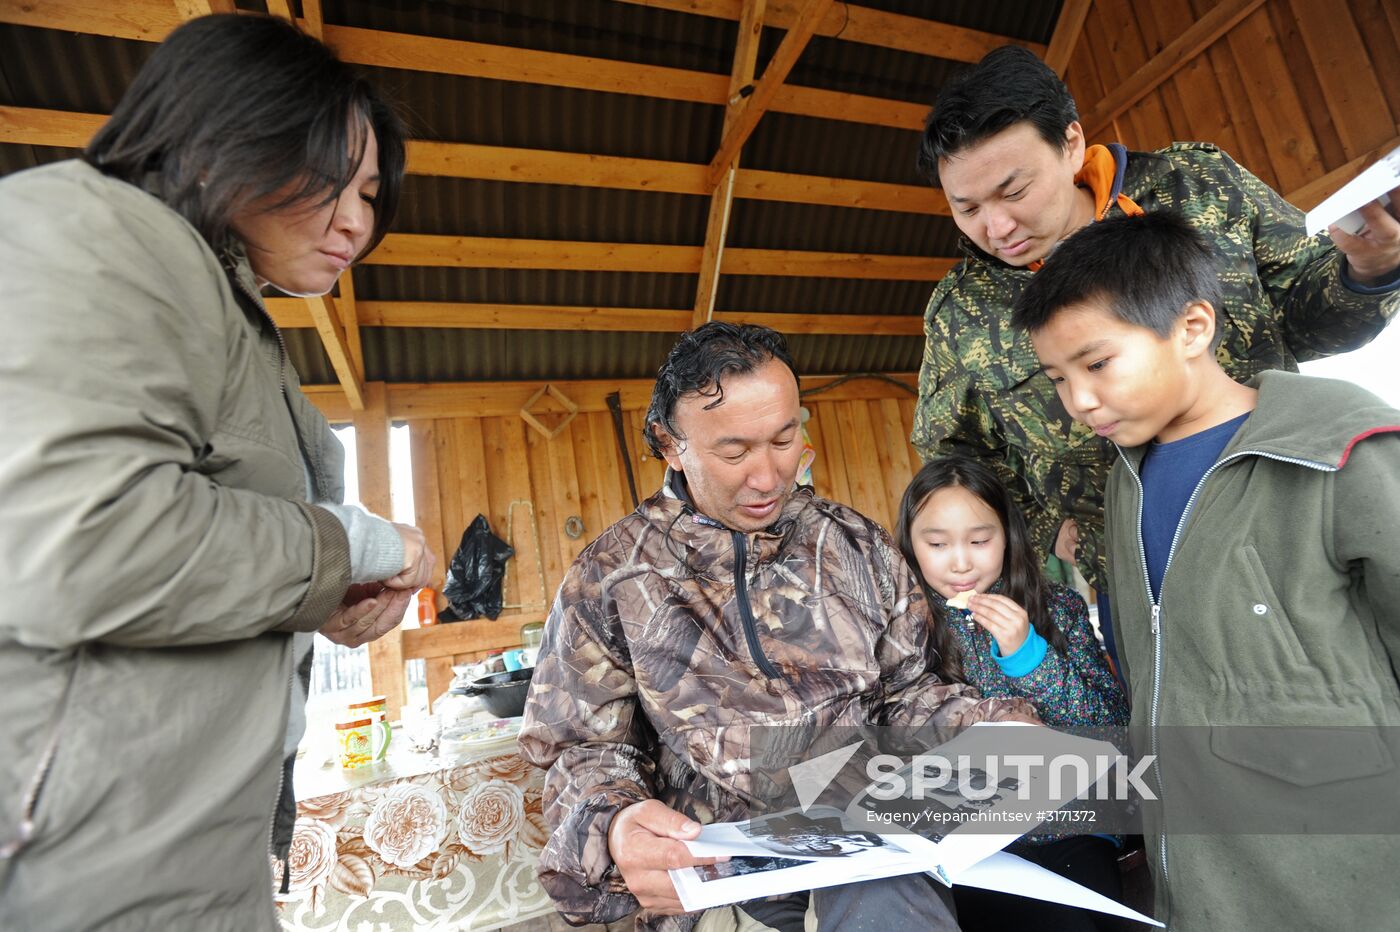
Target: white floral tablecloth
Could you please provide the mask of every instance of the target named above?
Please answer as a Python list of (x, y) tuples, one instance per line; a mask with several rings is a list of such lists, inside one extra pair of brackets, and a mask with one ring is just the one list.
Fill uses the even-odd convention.
[(333, 930), (340, 932), (461, 932), (492, 929), (552, 912), (553, 907), (535, 876), (537, 856), (547, 837), (541, 813), (542, 772), (523, 762), (511, 743), (468, 759), (443, 762), (433, 755), (391, 752), (389, 760), (370, 772), (318, 772), (311, 766), (297, 772), (298, 815), (290, 858), (290, 894), (279, 897), (282, 927), (286, 930)]

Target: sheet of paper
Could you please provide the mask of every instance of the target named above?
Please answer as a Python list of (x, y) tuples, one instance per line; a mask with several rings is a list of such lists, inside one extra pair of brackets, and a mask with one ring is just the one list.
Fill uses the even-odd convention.
[(681, 903), (687, 912), (770, 896), (924, 871), (928, 865), (920, 859), (878, 860), (867, 863), (828, 860), (818, 861), (802, 861), (772, 857), (764, 858), (743, 857), (711, 866), (673, 870), (669, 872)]
[[(704, 857), (730, 856), (730, 862), (670, 872), (686, 910), (707, 908), (759, 897), (923, 871), (951, 886), (974, 868), (1040, 823), (1039, 813), (1057, 808), (1081, 795), (1108, 771), (1114, 750), (1111, 744), (1032, 726), (1017, 741), (1017, 747), (1039, 751), (1041, 761), (1067, 755), (1084, 762), (1084, 768), (1052, 774), (1047, 766), (1029, 767), (1014, 777), (995, 771), (989, 757), (1005, 751), (1006, 732), (989, 723), (973, 726), (936, 749), (967, 776), (979, 765), (988, 768), (966, 790), (981, 799), (965, 796), (962, 785), (949, 786), (946, 780), (921, 781), (928, 771), (911, 763), (897, 772), (907, 795), (890, 795), (894, 780), (875, 781), (843, 811), (825, 806), (786, 810), (749, 821), (706, 825), (697, 839), (685, 842), (692, 855)], [(970, 814), (985, 820), (979, 832), (972, 822), (922, 820), (917, 833), (901, 830), (901, 805), (911, 813)], [(1005, 821), (988, 814), (1025, 815), (1023, 819)], [(988, 823), (1013, 831), (988, 831)]]
[(1359, 215), (1349, 220), (1349, 216), (1360, 207), (1379, 198), (1384, 194), (1400, 187), (1400, 147), (1397, 147), (1363, 172), (1337, 192), (1306, 214), (1305, 223), (1307, 235), (1313, 235), (1335, 224), (1347, 232), (1355, 233), (1362, 224)]
[(1159, 927), (1165, 925), (1113, 900), (1040, 866), (1003, 850), (954, 876), (954, 884), (1007, 893), (1103, 912)]

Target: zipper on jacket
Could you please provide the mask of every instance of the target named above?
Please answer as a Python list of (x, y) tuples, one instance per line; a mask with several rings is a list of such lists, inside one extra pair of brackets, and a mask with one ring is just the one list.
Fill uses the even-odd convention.
[(764, 653), (758, 639), (755, 622), (748, 596), (746, 578), (747, 550), (745, 536), (739, 532), (731, 532), (734, 543), (736, 599), (740, 612), (745, 639), (752, 658), (763, 674), (769, 679), (781, 679), (782, 675), (773, 665)]
[[(1216, 462), (1201, 477), (1191, 494), (1175, 529), (1164, 566), (1161, 586), (1155, 599), (1152, 592), (1142, 532), (1142, 520), (1145, 498), (1144, 487), (1138, 472), (1122, 454), (1121, 447), (1118, 453), (1139, 491), (1136, 532), (1144, 582), (1151, 611), (1151, 629), (1153, 637), (1153, 680), (1149, 716), (1149, 733), (1159, 794), (1164, 800), (1165, 792), (1160, 766), (1158, 722), (1162, 679), (1162, 605), (1165, 581), (1184, 529), (1207, 479), (1225, 464), (1247, 456), (1255, 456), (1326, 472), (1336, 472), (1338, 468), (1326, 464), (1254, 450), (1239, 451)], [(1167, 844), (1165, 825), (1159, 835), (1158, 855), (1164, 887), (1169, 887)], [(1168, 895), (1168, 919), (1170, 915), (1170, 900)]]
[(260, 312), (262, 316), (271, 326), (279, 344), (279, 363), (278, 367), (279, 383), (279, 392), (285, 396), (286, 392), (285, 367), (287, 363), (288, 352), (284, 337), (280, 328), (270, 315), (261, 296), (249, 291), (236, 276), (231, 276), (230, 280), (233, 284), (244, 296), (249, 298)]

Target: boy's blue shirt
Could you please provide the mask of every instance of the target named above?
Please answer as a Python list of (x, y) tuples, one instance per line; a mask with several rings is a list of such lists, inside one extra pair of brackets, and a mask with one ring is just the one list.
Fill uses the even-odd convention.
[(1149, 581), (1154, 598), (1158, 595), (1174, 535), (1191, 496), (1203, 476), (1216, 461), (1249, 415), (1246, 413), (1228, 421), (1184, 438), (1167, 443), (1152, 442), (1147, 446), (1140, 469), (1144, 495), (1141, 525)]

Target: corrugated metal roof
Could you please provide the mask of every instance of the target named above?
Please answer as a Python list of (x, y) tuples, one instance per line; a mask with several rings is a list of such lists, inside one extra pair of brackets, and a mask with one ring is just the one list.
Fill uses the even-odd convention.
[[(719, 145), (723, 110), (713, 105), (394, 69), (367, 69), (401, 106), (416, 136), (445, 141), (706, 163)], [(446, 0), (409, 4), (380, 0), (325, 0), (326, 22), (727, 75), (738, 30), (734, 22), (602, 0)], [(687, 195), (411, 176), (396, 229), (402, 232), (697, 246), (704, 243), (708, 198)], [(436, 330), (369, 327), (361, 330), (368, 379), (427, 381), (650, 376), (673, 341), (672, 333)], [(679, 274), (424, 268), (371, 266), (355, 271), (360, 300), (421, 300), (687, 309), (694, 301), (696, 276)], [(0, 104), (107, 113), (155, 46), (146, 43), (0, 24)], [(947, 217), (740, 199), (733, 206), (728, 244), (737, 247), (924, 256), (955, 255), (956, 231)], [(913, 167), (916, 132), (769, 112), (742, 151), (747, 168), (902, 184), (921, 184)], [(719, 281), (717, 310), (919, 316), (931, 289), (927, 282), (729, 275)], [(813, 38), (789, 77), (794, 84), (924, 104), (963, 63), (819, 36)], [(861, 0), (865, 6), (1037, 42), (1048, 42), (1059, 0)], [(918, 367), (923, 340), (917, 337), (798, 335), (790, 339), (796, 359), (805, 372), (907, 371)], [(314, 331), (289, 331), (288, 348), (308, 384), (336, 380)], [(0, 174), (72, 155), (70, 150), (0, 144)], [(760, 69), (782, 41), (782, 30), (767, 29), (760, 45)]]

